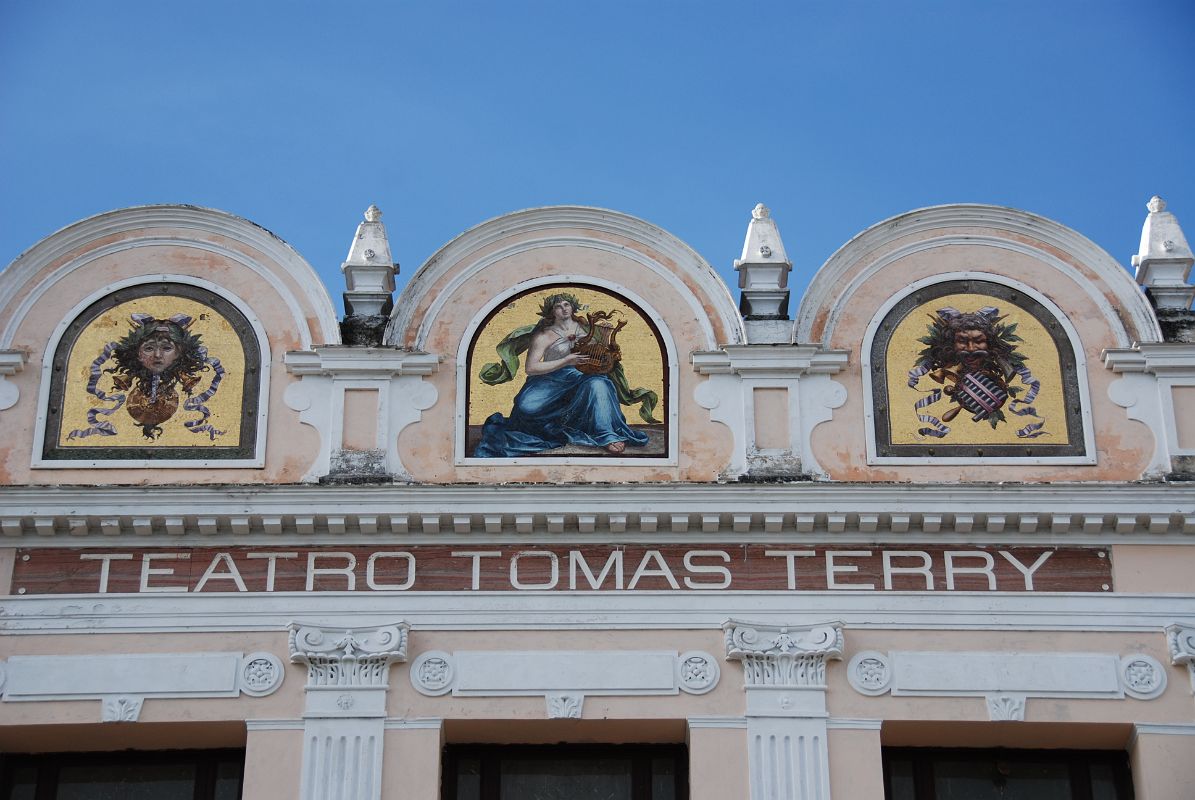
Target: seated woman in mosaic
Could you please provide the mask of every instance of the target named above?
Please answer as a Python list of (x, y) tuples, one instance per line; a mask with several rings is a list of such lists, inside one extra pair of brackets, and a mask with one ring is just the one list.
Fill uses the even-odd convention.
[(496, 348), (502, 361), (485, 365), (478, 375), (487, 385), (511, 381), (518, 369), (518, 356), (526, 351), (526, 382), (515, 398), (509, 418), (495, 412), (486, 421), (474, 456), (506, 458), (534, 454), (571, 444), (599, 448), (612, 455), (622, 454), (627, 446), (640, 447), (649, 443), (648, 435), (629, 426), (619, 406), (638, 403), (643, 420), (655, 423), (652, 412), (658, 400), (655, 393), (643, 388), (630, 389), (620, 363), (607, 374), (586, 374), (577, 367), (589, 363), (589, 357), (573, 351), (574, 343), (589, 331), (574, 313), (584, 308), (573, 294), (561, 293), (548, 296), (542, 303), (539, 320), (533, 325), (518, 328), (506, 336)]

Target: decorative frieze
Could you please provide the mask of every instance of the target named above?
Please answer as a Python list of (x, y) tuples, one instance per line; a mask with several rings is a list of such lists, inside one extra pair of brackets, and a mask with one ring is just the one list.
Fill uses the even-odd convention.
[(1155, 699), (1165, 690), (1166, 676), (1161, 664), (1154, 657), (1144, 654), (1119, 655), (1095, 653), (919, 652), (891, 652), (863, 651), (854, 655), (848, 664), (847, 677), (852, 687), (862, 694), (873, 696), (890, 693), (894, 696), (984, 697), (990, 720), (1024, 720), (1026, 700), (1030, 698)]
[(721, 673), (717, 662), (709, 653), (698, 651), (679, 653), (664, 651), (460, 651), (455, 652), (427, 651), (414, 658), (410, 672), (412, 687), (426, 696), (439, 696), (451, 693), (455, 696), (519, 696), (542, 695), (546, 698), (548, 718), (579, 717), (585, 696), (639, 696), (687, 694), (704, 694), (715, 688)]
[(159, 699), (236, 697), (241, 694), (257, 697), (273, 694), (284, 680), (283, 663), (272, 653), (199, 652), (173, 654), (157, 653), (77, 656), (13, 656), (0, 669), (1, 686), (4, 702), (24, 702), (96, 699), (101, 700), (101, 721), (137, 721), (146, 698)]

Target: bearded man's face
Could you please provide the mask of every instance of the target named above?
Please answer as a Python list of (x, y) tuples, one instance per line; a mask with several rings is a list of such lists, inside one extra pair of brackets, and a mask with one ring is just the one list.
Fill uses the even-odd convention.
[(954, 332), (954, 352), (960, 363), (969, 370), (977, 369), (989, 359), (988, 346), (988, 336), (980, 329), (964, 329)]

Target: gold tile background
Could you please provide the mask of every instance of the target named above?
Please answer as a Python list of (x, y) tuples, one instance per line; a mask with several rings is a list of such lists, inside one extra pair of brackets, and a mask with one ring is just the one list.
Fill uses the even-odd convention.
[[(103, 313), (82, 331), (72, 347), (68, 360), (58, 445), (62, 447), (228, 447), (239, 443), (245, 359), (240, 340), (229, 322), (206, 305), (186, 298), (161, 295), (141, 298), (122, 303)], [(151, 441), (143, 436), (140, 428), (123, 407), (112, 415), (100, 415), (98, 419), (111, 421), (118, 432), (116, 436), (93, 435), (85, 438), (66, 439), (71, 430), (88, 428), (87, 411), (94, 406), (111, 407), (111, 402), (101, 403), (86, 391), (92, 363), (108, 344), (125, 336), (131, 329), (130, 316), (135, 313), (149, 314), (160, 319), (182, 313), (195, 319), (188, 331), (199, 335), (210, 356), (219, 359), (226, 372), (217, 393), (205, 404), (213, 412), (208, 422), (225, 434), (211, 440), (207, 434), (192, 433), (183, 426), (184, 421), (198, 418), (200, 414), (183, 410), (186, 395), (179, 389), (179, 409), (162, 426), (162, 435)], [(196, 395), (210, 387), (214, 373), (209, 367), (193, 390)], [(102, 374), (98, 386), (106, 393), (112, 393), (112, 374)], [(115, 367), (115, 361), (110, 357), (102, 368)]]
[[(982, 294), (955, 294), (934, 299), (914, 309), (899, 323), (890, 340), (886, 356), (886, 364), (891, 438), (892, 444), (1022, 444), (1030, 447), (1035, 444), (1066, 444), (1067, 437), (1061, 369), (1054, 341), (1043, 325), (1032, 314), (1006, 301)], [(1025, 340), (1016, 347), (1026, 358), (1026, 366), (1042, 386), (1033, 405), (1045, 420), (1044, 435), (1031, 439), (1018, 439), (1015, 431), (1039, 420), (1032, 416), (1018, 416), (1010, 412), (1007, 402), (1003, 408), (1006, 420), (993, 429), (987, 421), (972, 422), (970, 413), (963, 411), (947, 424), (952, 430), (942, 439), (918, 435), (917, 429), (926, 426), (918, 418), (913, 405), (933, 388), (942, 388), (927, 375), (921, 378), (916, 389), (908, 388), (907, 377), (925, 344), (917, 340), (927, 334), (930, 318), (940, 309), (949, 306), (965, 313), (987, 306), (997, 307), (1001, 315), (1006, 315), (1005, 324), (1018, 323), (1016, 334)], [(955, 404), (944, 395), (941, 400), (921, 410), (938, 418)], [(1015, 377), (1011, 385), (1024, 389), (1018, 396), (1024, 398), (1029, 390)]]
[[(645, 387), (656, 392), (660, 401), (655, 413), (655, 418), (663, 421), (667, 406), (664, 390), (664, 361), (660, 346), (649, 324), (635, 307), (608, 293), (590, 287), (558, 286), (524, 295), (510, 303), (493, 316), (475, 338), (470, 354), (470, 395), (468, 399), (468, 425), (482, 425), (487, 417), (496, 412), (509, 415), (512, 409), (514, 397), (525, 383), (525, 353), (520, 356), (519, 370), (512, 381), (492, 386), (484, 383), (476, 376), (484, 364), (499, 361), (495, 347), (509, 333), (517, 328), (534, 323), (539, 319), (538, 312), (544, 299), (553, 294), (572, 293), (586, 308), (575, 315), (583, 320), (586, 313), (619, 310), (628, 323), (618, 334), (616, 340), (622, 351), (622, 364), (631, 388)], [(622, 406), (624, 415), (631, 426), (644, 424), (636, 406)]]

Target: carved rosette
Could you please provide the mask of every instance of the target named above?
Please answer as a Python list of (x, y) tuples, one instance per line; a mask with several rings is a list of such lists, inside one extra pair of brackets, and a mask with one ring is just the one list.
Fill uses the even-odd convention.
[(1120, 662), (1121, 678), (1124, 690), (1128, 695), (1137, 699), (1149, 700), (1160, 696), (1166, 687), (1166, 675), (1161, 663), (1152, 657), (1144, 654), (1136, 654), (1123, 657)]
[(409, 676), (413, 687), (422, 694), (430, 696), (440, 696), (451, 691), (455, 681), (456, 671), (452, 654), (442, 651), (428, 651), (418, 655), (412, 664)]
[(779, 626), (730, 620), (723, 625), (727, 650), (727, 660), (743, 661), (746, 686), (826, 687), (826, 660), (842, 658), (843, 636), (841, 622), (810, 626)]
[(345, 629), (298, 623), (292, 623), (289, 629), (289, 644), (292, 662), (305, 664), (308, 668), (308, 687), (387, 687), (390, 664), (406, 660), (406, 649), (409, 626), (403, 621), (394, 624), (367, 628)]
[(848, 681), (855, 690), (865, 695), (876, 696), (887, 693), (891, 689), (892, 675), (891, 661), (886, 654), (876, 651), (863, 651), (856, 654), (849, 662), (847, 672)]
[(281, 660), (272, 653), (256, 652), (245, 656), (242, 660), (239, 675), (239, 687), (241, 692), (253, 696), (265, 696), (271, 694), (279, 688), (284, 678), (285, 670)]

